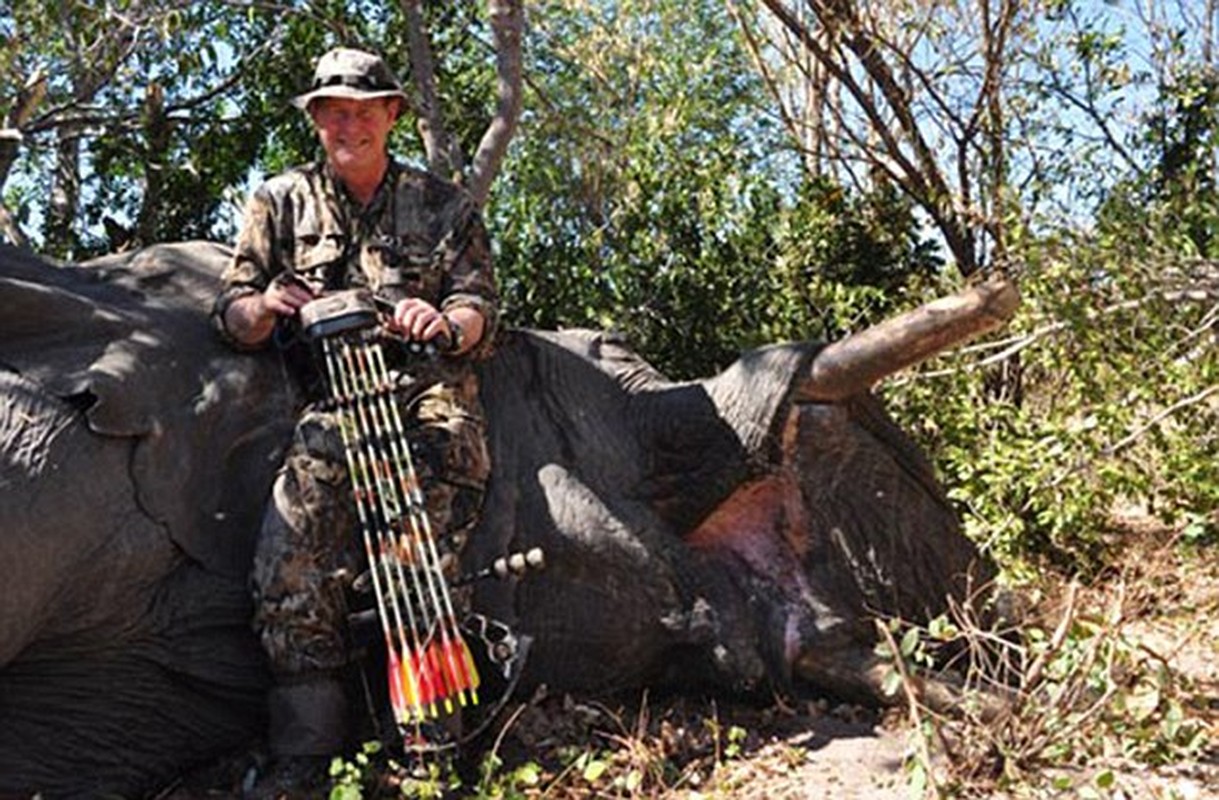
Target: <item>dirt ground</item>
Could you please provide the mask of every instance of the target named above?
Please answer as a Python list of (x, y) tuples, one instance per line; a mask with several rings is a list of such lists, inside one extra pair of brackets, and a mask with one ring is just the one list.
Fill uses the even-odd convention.
[(874, 713), (844, 707), (827, 713), (801, 715), (790, 720), (791, 731), (771, 730), (766, 743), (742, 758), (726, 762), (715, 771), (707, 786), (675, 791), (669, 797), (690, 800), (705, 797), (741, 798), (748, 800), (906, 800), (910, 795), (903, 762), (907, 747), (905, 732), (901, 726), (881, 721)]

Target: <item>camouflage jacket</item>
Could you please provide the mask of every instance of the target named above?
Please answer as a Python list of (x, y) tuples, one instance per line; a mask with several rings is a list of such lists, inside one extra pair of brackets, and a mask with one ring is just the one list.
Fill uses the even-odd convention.
[(429, 174), (391, 161), (387, 175), (370, 203), (362, 209), (335, 180), (330, 168), (323, 162), (296, 168), (266, 181), (254, 193), (247, 206), (233, 260), (222, 275), (222, 287), (213, 311), (213, 322), (229, 342), (237, 344), (224, 330), (223, 315), (230, 302), (243, 295), (261, 291), (277, 276), (286, 271), (318, 290), (367, 287), (390, 302), (410, 296), (426, 299), (444, 311), (460, 306), (474, 307), (485, 317), (485, 333), (472, 355), (481, 358), (489, 352), (498, 321), (498, 298), (485, 228), (469, 197), (455, 185)]

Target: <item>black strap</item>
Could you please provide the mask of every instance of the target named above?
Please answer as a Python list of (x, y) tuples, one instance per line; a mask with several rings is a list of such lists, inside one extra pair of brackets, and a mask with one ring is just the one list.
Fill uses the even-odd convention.
[(400, 91), (399, 87), (378, 82), (371, 76), (365, 75), (336, 74), (315, 79), (312, 86), (312, 90), (333, 86), (344, 86), (371, 91)]

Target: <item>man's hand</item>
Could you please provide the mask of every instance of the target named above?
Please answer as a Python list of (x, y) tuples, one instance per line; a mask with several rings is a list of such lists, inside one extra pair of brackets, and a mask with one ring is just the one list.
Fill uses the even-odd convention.
[(387, 326), (391, 331), (395, 332), (412, 341), (430, 341), (438, 336), (451, 337), (448, 321), (436, 307), (423, 299), (411, 297), (400, 301), (394, 306), (392, 315), (388, 321)]
[(316, 296), (305, 283), (297, 279), (285, 276), (271, 281), (267, 288), (262, 294), (263, 301), (267, 311), (275, 315), (292, 316), (296, 314), (302, 306), (314, 299)]
[(448, 352), (453, 355), (464, 353), (481, 338), (484, 325), (482, 315), (472, 308), (462, 307), (443, 313), (430, 303), (420, 298), (408, 298), (398, 302), (394, 307), (393, 313), (387, 322), (388, 328), (410, 340), (425, 342), (440, 338), (450, 346), (454, 339), (453, 325), (459, 325), (463, 331), (461, 346)]
[(286, 277), (273, 280), (263, 292), (242, 296), (231, 303), (225, 313), (225, 326), (230, 335), (245, 345), (256, 346), (267, 340), (272, 334), (277, 316), (294, 316), (303, 305), (314, 299), (315, 295), (303, 282)]

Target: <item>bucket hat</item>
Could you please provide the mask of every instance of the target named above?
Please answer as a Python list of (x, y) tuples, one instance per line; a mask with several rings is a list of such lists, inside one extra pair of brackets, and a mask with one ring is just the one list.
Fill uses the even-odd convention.
[(371, 53), (349, 48), (335, 48), (326, 53), (318, 60), (310, 90), (294, 98), (291, 104), (300, 109), (306, 109), (311, 101), (320, 97), (339, 97), (357, 99), (372, 99), (382, 97), (406, 97), (399, 82), (382, 58)]

